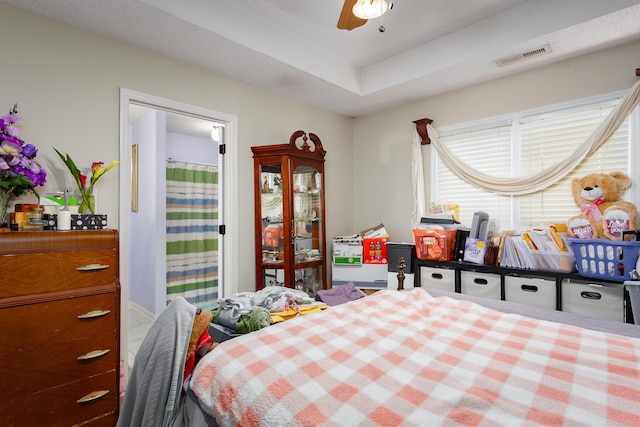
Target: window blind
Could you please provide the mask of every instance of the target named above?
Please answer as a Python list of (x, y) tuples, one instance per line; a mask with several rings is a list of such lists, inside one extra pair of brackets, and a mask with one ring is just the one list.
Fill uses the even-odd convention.
[[(506, 124), (496, 126), (496, 120), (490, 120), (471, 129), (465, 125), (451, 127), (440, 134), (440, 139), (457, 158), (480, 171), (494, 176), (507, 177), (528, 176), (554, 165), (570, 155), (577, 147), (587, 139), (615, 106), (620, 97), (603, 101), (582, 103), (576, 106), (550, 107), (545, 111), (538, 111), (534, 114), (514, 113)], [(571, 196), (571, 179), (595, 172), (609, 172), (617, 170), (631, 174), (630, 168), (632, 128), (630, 116), (610, 139), (595, 153), (584, 161), (562, 180), (541, 192), (522, 196), (502, 196), (486, 192), (464, 182), (451, 173), (442, 163), (434, 150), (431, 187), (432, 200), (436, 203), (451, 203), (460, 205), (460, 222), (470, 226), (474, 211), (487, 212), (498, 230), (521, 229), (554, 223), (565, 223), (568, 218), (580, 213)]]

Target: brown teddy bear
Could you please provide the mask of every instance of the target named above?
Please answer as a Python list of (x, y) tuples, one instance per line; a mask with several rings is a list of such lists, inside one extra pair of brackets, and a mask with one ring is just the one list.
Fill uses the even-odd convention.
[(618, 171), (607, 174), (603, 173), (593, 173), (580, 178), (572, 179), (572, 194), (576, 203), (581, 210), (581, 214), (570, 218), (568, 222), (568, 230), (573, 237), (582, 238), (603, 238), (613, 240), (621, 240), (622, 232), (635, 229), (638, 212), (635, 205), (627, 201), (619, 200), (623, 194), (632, 185), (631, 179), (627, 174)]

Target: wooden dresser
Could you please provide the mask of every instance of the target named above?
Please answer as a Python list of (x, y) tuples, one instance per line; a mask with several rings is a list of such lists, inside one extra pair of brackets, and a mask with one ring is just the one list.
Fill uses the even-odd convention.
[(3, 426), (69, 426), (73, 425), (114, 426), (118, 417), (119, 397), (119, 373), (120, 299), (118, 243), (118, 234), (116, 230), (13, 232), (0, 234), (0, 421)]

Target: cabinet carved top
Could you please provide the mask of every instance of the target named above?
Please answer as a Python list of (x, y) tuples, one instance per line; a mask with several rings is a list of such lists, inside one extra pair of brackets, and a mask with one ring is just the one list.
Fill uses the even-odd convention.
[(294, 157), (301, 157), (319, 160), (323, 161), (326, 153), (322, 145), (320, 138), (314, 133), (308, 133), (302, 130), (299, 130), (292, 133), (288, 144), (280, 144), (251, 147), (254, 157), (281, 155), (286, 155)]

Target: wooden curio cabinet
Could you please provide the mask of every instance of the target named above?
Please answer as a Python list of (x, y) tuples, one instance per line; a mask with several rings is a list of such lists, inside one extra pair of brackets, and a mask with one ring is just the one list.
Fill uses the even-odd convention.
[(276, 285), (299, 289), (314, 297), (317, 290), (328, 288), (326, 273), (326, 253), (324, 163), (325, 152), (317, 135), (299, 130), (293, 133), (288, 144), (283, 144), (252, 147), (254, 162), (256, 289), (260, 290), (266, 286)]

